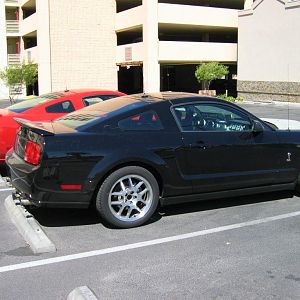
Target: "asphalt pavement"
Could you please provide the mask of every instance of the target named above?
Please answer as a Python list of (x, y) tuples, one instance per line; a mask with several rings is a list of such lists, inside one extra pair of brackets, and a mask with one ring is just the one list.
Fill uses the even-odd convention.
[(236, 102), (236, 104), (247, 110), (258, 117), (271, 118), (287, 119), (300, 121), (300, 103), (277, 102)]
[[(112, 229), (104, 226), (96, 213), (90, 210), (50, 209), (31, 209), (30, 211), (58, 250), (54, 253), (34, 254), (12, 223), (4, 206), (4, 201), (11, 192), (8, 187), (0, 186), (0, 300), (23, 299), (66, 299), (68, 294), (77, 287), (88, 286), (99, 299), (285, 299), (300, 299), (300, 198), (292, 193), (280, 192), (261, 195), (207, 201), (196, 203), (160, 208), (146, 226), (125, 230)], [(287, 104), (266, 104), (240, 103), (241, 106), (261, 117), (285, 118), (287, 111)], [(299, 120), (300, 105), (291, 104), (289, 109), (292, 119)]]
[[(63, 299), (75, 287), (86, 285), (90, 287), (100, 299), (152, 299), (156, 298), (173, 299), (299, 299), (300, 291), (300, 198), (289, 193), (275, 193), (271, 194), (227, 199), (161, 208), (147, 225), (129, 230), (121, 230), (106, 228), (95, 214), (85, 210), (37, 210), (32, 212), (57, 247), (57, 253), (33, 255), (14, 229), (4, 212), (3, 205), (0, 206), (1, 232), (6, 238), (1, 245), (0, 268), (0, 281), (1, 299)], [(0, 204), (5, 196), (0, 192)]]

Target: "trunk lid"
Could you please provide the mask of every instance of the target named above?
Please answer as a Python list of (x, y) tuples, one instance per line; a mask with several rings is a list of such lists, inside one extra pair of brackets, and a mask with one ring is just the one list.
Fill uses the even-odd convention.
[[(42, 157), (43, 148), (45, 140), (45, 137), (49, 136), (53, 136), (57, 134), (76, 132), (77, 131), (61, 124), (50, 122), (34, 122), (18, 118), (15, 118), (15, 121), (21, 125), (17, 132), (16, 137), (14, 148), (15, 153), (21, 158), (27, 161), (26, 157), (28, 154), (29, 145), (34, 151), (38, 152), (39, 157)], [(33, 156), (36, 154), (32, 154)]]
[(43, 122), (31, 121), (19, 118), (14, 118), (15, 121), (22, 126), (31, 129), (31, 131), (35, 132), (43, 136), (47, 136), (57, 134), (69, 133), (76, 132), (76, 130), (59, 123), (53, 122)]
[(0, 116), (11, 116), (11, 117), (19, 115), (18, 114), (18, 113), (11, 111), (5, 108), (1, 109), (0, 110)]

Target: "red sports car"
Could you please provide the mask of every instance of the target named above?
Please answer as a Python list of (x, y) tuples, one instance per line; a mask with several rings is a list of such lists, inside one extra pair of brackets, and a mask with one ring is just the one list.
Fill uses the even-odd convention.
[(4, 163), (6, 153), (13, 145), (16, 132), (20, 125), (14, 120), (15, 117), (36, 121), (50, 121), (60, 117), (66, 114), (90, 105), (112, 98), (125, 95), (122, 93), (117, 91), (103, 90), (98, 90), (79, 89), (75, 90), (70, 90), (46, 94), (27, 100), (18, 103), (10, 106), (4, 109), (0, 109), (0, 164)]

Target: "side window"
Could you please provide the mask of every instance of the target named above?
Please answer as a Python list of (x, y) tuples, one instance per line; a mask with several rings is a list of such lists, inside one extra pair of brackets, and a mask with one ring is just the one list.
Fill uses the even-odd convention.
[(67, 101), (60, 102), (46, 107), (46, 112), (51, 113), (69, 113), (75, 111), (75, 109), (71, 101), (67, 100)]
[(199, 103), (195, 104), (191, 104), (173, 107), (173, 111), (176, 119), (182, 130), (183, 131), (248, 131), (252, 130), (252, 123), (247, 115), (233, 108), (228, 106), (217, 104), (202, 104)]
[(137, 131), (150, 130), (159, 130), (163, 129), (163, 127), (156, 112), (154, 111), (148, 111), (119, 121), (118, 125), (121, 130), (133, 130)]
[(105, 94), (103, 95), (96, 95), (85, 97), (84, 96), (83, 101), (85, 106), (89, 106), (106, 100), (117, 97), (120, 97), (117, 95)]

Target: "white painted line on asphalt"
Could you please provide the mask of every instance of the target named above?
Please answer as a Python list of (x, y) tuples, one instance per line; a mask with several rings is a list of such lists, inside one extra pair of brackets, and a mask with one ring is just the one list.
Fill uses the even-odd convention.
[(215, 228), (204, 230), (162, 238), (141, 242), (108, 248), (68, 255), (33, 261), (17, 264), (0, 267), (0, 273), (3, 273), (11, 271), (30, 268), (75, 260), (91, 257), (130, 250), (145, 247), (161, 244), (197, 237), (220, 232), (241, 228), (275, 221), (289, 218), (293, 217), (300, 216), (300, 211), (296, 211), (289, 213), (255, 220), (223, 226)]
[(4, 189), (0, 189), (0, 193), (1, 192), (14, 191), (16, 189), (12, 188), (2, 188)]

